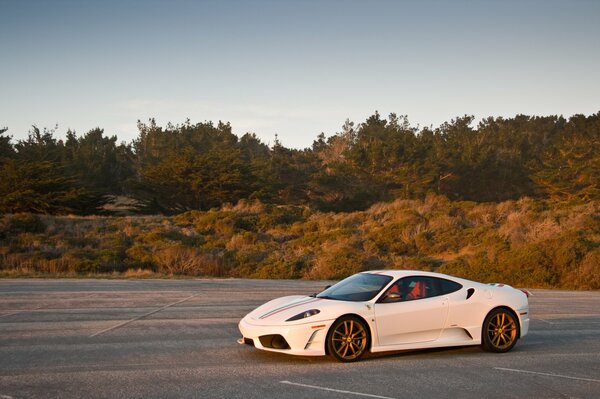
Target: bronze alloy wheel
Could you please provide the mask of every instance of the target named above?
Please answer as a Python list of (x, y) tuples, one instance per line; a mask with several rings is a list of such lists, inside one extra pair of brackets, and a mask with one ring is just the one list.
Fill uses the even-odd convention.
[(333, 325), (328, 335), (327, 342), (327, 346), (329, 354), (339, 361), (348, 362), (359, 360), (366, 351), (369, 340), (369, 335), (366, 327), (362, 321), (355, 317), (350, 316), (346, 316), (337, 320)]
[(486, 318), (483, 328), (483, 345), (486, 350), (494, 352), (507, 352), (513, 348), (517, 341), (519, 336), (518, 322), (512, 312), (505, 309), (494, 309)]

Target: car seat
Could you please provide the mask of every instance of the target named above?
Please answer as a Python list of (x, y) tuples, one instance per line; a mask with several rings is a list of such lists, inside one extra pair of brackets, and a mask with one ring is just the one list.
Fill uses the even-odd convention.
[(415, 284), (405, 298), (409, 300), (412, 299), (417, 299), (424, 298), (426, 295), (426, 290), (425, 283), (422, 281), (416, 281)]

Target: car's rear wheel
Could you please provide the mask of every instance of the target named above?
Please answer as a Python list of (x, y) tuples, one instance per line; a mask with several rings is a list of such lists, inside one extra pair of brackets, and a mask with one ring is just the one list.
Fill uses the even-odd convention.
[(344, 362), (351, 362), (359, 360), (367, 350), (369, 341), (369, 336), (368, 329), (364, 322), (353, 316), (344, 316), (335, 321), (329, 331), (327, 338), (327, 348), (330, 355), (337, 360)]
[(498, 308), (490, 312), (484, 321), (482, 335), (482, 346), (487, 351), (500, 353), (510, 351), (515, 345), (519, 336), (519, 323), (514, 314), (508, 310), (503, 308)]

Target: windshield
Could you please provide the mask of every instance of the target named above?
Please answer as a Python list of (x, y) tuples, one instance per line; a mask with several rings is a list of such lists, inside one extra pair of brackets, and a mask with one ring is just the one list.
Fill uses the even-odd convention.
[(392, 277), (383, 275), (364, 273), (359, 273), (347, 278), (318, 294), (317, 298), (331, 299), (357, 302), (370, 300), (376, 296), (392, 279)]

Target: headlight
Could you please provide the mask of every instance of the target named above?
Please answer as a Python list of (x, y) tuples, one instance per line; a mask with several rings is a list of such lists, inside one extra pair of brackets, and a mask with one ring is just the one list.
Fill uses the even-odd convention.
[(298, 320), (316, 315), (316, 314), (320, 313), (320, 310), (316, 309), (310, 309), (312, 310), (308, 310), (296, 315), (286, 320), (287, 321), (293, 321)]

